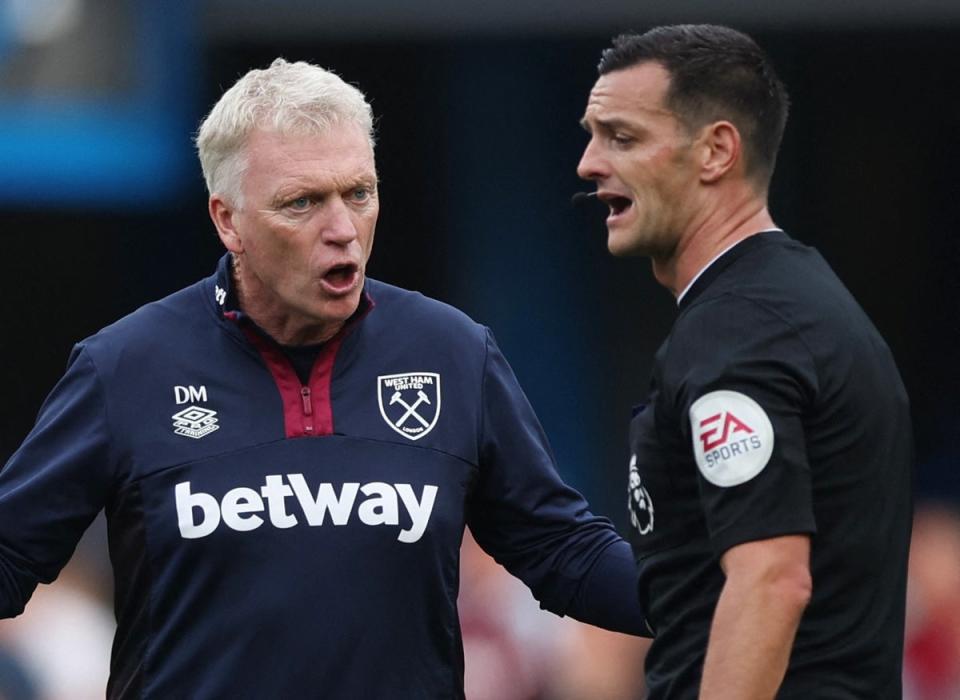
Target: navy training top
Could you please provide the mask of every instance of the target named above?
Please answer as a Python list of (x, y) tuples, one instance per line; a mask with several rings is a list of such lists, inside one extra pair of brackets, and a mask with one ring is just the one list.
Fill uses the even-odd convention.
[(106, 509), (118, 624), (107, 694), (110, 698), (234, 697), (463, 698), (463, 656), (457, 609), (460, 543), (466, 524), (485, 550), (529, 586), (544, 608), (628, 632), (644, 631), (629, 548), (606, 519), (592, 515), (582, 497), (560, 481), (543, 431), (489, 331), (447, 305), (368, 278), (361, 308), (338, 335), (323, 346), (304, 385), (281, 349), (233, 307), (228, 254), (213, 276), (133, 313), (75, 346), (66, 373), (43, 405), (36, 426), (0, 474), (0, 617), (19, 614), (38, 582), (52, 582), (99, 509)]

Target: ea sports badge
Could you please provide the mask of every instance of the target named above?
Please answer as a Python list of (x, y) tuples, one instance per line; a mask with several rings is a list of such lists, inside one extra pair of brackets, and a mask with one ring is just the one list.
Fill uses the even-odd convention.
[(749, 396), (736, 391), (720, 390), (706, 394), (693, 403), (689, 412), (691, 423), (695, 461), (704, 478), (712, 484), (722, 487), (729, 487), (743, 484), (758, 475), (768, 463), (773, 451), (774, 435), (772, 424), (763, 408)]

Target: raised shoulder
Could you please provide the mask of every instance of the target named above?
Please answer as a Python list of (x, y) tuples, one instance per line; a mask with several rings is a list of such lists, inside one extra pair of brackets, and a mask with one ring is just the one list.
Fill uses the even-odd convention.
[(211, 330), (216, 319), (211, 312), (211, 305), (202, 303), (203, 284), (202, 280), (168, 296), (142, 306), (82, 341), (78, 344), (87, 350), (96, 365), (103, 368), (111, 367), (120, 356), (141, 355), (145, 357), (164, 357), (182, 347), (184, 339), (196, 334), (203, 329)]
[(744, 345), (754, 346), (773, 339), (790, 337), (802, 345), (801, 328), (797, 328), (795, 315), (791, 314), (789, 309), (756, 295), (747, 295), (731, 292), (724, 292), (703, 299), (683, 311), (672, 329), (669, 340), (672, 356), (685, 363), (696, 362), (706, 356), (725, 355)]
[(368, 278), (366, 289), (374, 304), (374, 310), (369, 316), (369, 320), (381, 324), (396, 324), (399, 330), (433, 336), (438, 333), (446, 343), (463, 341), (470, 344), (485, 343), (487, 329), (460, 310), (448, 304), (426, 296), (418, 292), (408, 290)]
[(810, 329), (797, 324), (803, 319), (764, 299), (727, 292), (702, 299), (685, 310), (678, 319), (668, 340), (668, 352), (663, 354), (663, 379), (684, 412), (692, 403), (708, 392), (731, 389), (751, 395), (776, 388), (798, 405), (811, 403), (818, 391), (818, 362), (810, 343)]

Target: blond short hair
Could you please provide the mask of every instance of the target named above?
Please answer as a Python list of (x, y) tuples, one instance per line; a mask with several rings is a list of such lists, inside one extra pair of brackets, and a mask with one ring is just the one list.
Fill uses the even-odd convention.
[(242, 178), (247, 166), (245, 148), (250, 133), (255, 129), (291, 134), (322, 134), (335, 124), (355, 124), (367, 134), (372, 148), (374, 137), (372, 109), (361, 91), (340, 78), (336, 73), (306, 62), (290, 62), (278, 57), (268, 68), (250, 70), (223, 94), (200, 125), (196, 139), (196, 144), (208, 193), (222, 196), (238, 208), (242, 207)]

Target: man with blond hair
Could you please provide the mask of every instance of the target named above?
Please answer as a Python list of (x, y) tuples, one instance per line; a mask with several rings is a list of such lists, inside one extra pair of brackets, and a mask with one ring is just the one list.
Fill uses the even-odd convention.
[(31, 434), (0, 474), (0, 616), (18, 615), (38, 582), (52, 581), (96, 512), (105, 507), (115, 576), (118, 626), (107, 695), (112, 698), (463, 698), (463, 654), (457, 611), (459, 548), (466, 524), (485, 550), (530, 587), (544, 608), (635, 635), (648, 630), (634, 596), (637, 578), (628, 546), (605, 519), (591, 515), (582, 497), (560, 481), (540, 426), (489, 331), (449, 306), (365, 277), (379, 210), (371, 109), (360, 91), (318, 66), (278, 60), (265, 70), (250, 71), (225, 93), (203, 122), (197, 140), (213, 223), (227, 251), (213, 276), (137, 311), (75, 346), (68, 370), (47, 401)]

